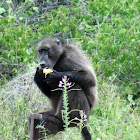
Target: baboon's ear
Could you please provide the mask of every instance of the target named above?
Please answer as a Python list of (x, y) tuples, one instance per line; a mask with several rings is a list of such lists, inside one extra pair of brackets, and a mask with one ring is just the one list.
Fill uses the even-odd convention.
[(60, 41), (59, 42), (63, 45), (67, 44), (66, 43), (66, 40), (60, 37), (55, 38)]
[(60, 45), (61, 42), (60, 41), (58, 38), (55, 38), (57, 44)]

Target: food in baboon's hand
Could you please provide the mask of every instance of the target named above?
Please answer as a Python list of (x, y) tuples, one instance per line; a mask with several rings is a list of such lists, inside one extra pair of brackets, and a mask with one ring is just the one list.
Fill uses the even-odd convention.
[(44, 68), (43, 71), (44, 75), (45, 73), (45, 79), (47, 75), (48, 74), (53, 72), (53, 70), (48, 68)]

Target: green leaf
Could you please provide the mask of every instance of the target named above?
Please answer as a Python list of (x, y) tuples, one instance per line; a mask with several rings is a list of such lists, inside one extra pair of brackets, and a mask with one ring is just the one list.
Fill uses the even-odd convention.
[(39, 9), (38, 7), (37, 7), (33, 7), (33, 10), (37, 12), (38, 14), (39, 12), (38, 8)]
[(0, 14), (2, 14), (7, 11), (3, 8), (0, 8)]
[(24, 17), (19, 17), (19, 21), (20, 19), (22, 22), (23, 18)]

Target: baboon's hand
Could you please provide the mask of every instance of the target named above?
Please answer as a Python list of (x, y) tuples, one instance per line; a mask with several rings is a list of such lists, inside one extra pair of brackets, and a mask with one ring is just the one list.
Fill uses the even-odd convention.
[(38, 83), (42, 82), (45, 78), (45, 75), (43, 73), (43, 69), (41, 68), (40, 70), (38, 66), (34, 77), (35, 82)]
[(55, 71), (53, 71), (53, 72), (48, 74), (45, 80), (48, 84), (56, 83), (57, 82), (61, 80), (61, 75), (60, 77), (59, 72)]
[(48, 115), (45, 115), (42, 120), (40, 125), (45, 126), (47, 124), (48, 120), (47, 119)]

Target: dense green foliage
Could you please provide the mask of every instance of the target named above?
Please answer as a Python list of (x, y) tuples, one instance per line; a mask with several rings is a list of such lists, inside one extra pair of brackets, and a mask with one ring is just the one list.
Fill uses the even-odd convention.
[[(70, 7), (65, 6), (61, 6), (56, 9), (42, 13), (39, 13), (39, 10), (31, 0), (29, 0), (25, 3), (21, 3), (21, 6), (17, 8), (17, 10), (12, 9), (11, 2), (3, 4), (0, 10), (1, 15), (0, 24), (0, 35), (1, 57), (0, 57), (2, 68), (1, 78), (8, 74), (18, 74), (19, 68), (23, 68), (24, 69), (27, 64), (30, 63), (36, 62), (36, 52), (34, 47), (35, 43), (36, 43), (47, 35), (53, 37), (59, 35), (65, 38), (72, 38), (76, 40), (76, 42), (86, 50), (93, 62), (94, 67), (98, 75), (101, 75), (112, 83), (119, 83), (120, 88), (125, 86), (125, 91), (127, 94), (137, 94), (140, 77), (138, 76), (139, 72), (139, 38), (140, 38), (139, 33), (139, 8), (140, 6), (137, 0), (116, 1), (116, 2), (109, 0), (79, 2), (78, 0), (71, 1)], [(32, 3), (35, 7), (29, 7)]]
[[(78, 44), (81, 48), (87, 52), (87, 54), (93, 63), (93, 66), (98, 76), (99, 86), (99, 103), (90, 119), (91, 124), (94, 129), (91, 129), (93, 136), (95, 132), (94, 140), (98, 138), (105, 139), (122, 139), (126, 140), (130, 139), (133, 140), (138, 138), (138, 129), (140, 129), (138, 123), (138, 110), (140, 91), (139, 92), (140, 78), (139, 74), (140, 64), (140, 58), (139, 54), (140, 48), (140, 26), (139, 22), (140, 18), (140, 5), (139, 0), (115, 0), (117, 1), (109, 0), (93, 0), (95, 1), (74, 0), (64, 3), (52, 2), (52, 0), (46, 0), (42, 3), (38, 0), (27, 0), (23, 2), (19, 0), (19, 3), (11, 0), (3, 0), (0, 4), (0, 85), (6, 83), (15, 76), (20, 75), (21, 72), (35, 66), (38, 62), (35, 44), (42, 39), (47, 36), (55, 37), (60, 36), (66, 39), (71, 39)], [(29, 133), (28, 128), (28, 120), (27, 118), (31, 112), (40, 111), (40, 107), (36, 107), (37, 110), (29, 107), (32, 103), (36, 106), (38, 101), (30, 101), (31, 96), (23, 97), (22, 90), (21, 92), (22, 96), (18, 96), (19, 91), (14, 90), (11, 86), (10, 89), (17, 94), (12, 93), (12, 96), (9, 90), (2, 90), (0, 101), (0, 109), (3, 114), (1, 118), (3, 119), (2, 124), (0, 127), (0, 138), (4, 137), (2, 133), (6, 132), (4, 139), (12, 138), (16, 139), (25, 137)], [(136, 106), (134, 111), (129, 107)], [(17, 121), (21, 121), (20, 130), (18, 126), (19, 122)], [(30, 89), (31, 95), (35, 92)], [(37, 98), (33, 99), (39, 99), (37, 94)], [(7, 124), (7, 118), (9, 121)]]

